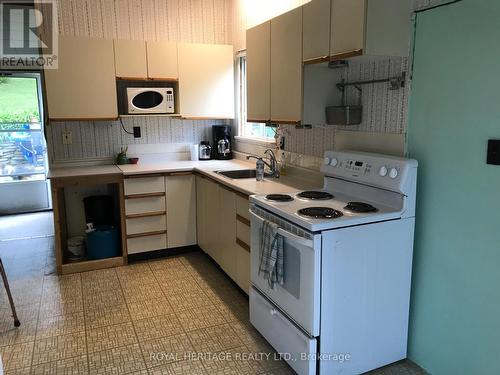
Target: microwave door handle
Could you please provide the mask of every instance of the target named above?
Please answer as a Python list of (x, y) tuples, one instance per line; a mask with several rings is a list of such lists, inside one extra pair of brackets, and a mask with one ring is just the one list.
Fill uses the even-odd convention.
[[(299, 244), (306, 247), (313, 248), (314, 244), (313, 240), (307, 239), (296, 235), (284, 230), (285, 229), (279, 228), (278, 229), (277, 233), (289, 240)], [(249, 211), (250, 215), (261, 222), (263, 222), (265, 219), (257, 215), (253, 212)]]

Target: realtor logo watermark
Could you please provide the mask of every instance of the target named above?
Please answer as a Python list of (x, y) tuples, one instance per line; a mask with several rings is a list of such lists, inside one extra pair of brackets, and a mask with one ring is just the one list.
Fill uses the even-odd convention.
[(23, 69), (27, 70), (40, 69), (57, 69), (58, 44), (57, 5), (56, 0), (37, 0), (35, 8), (32, 2), (19, 0), (5, 2), (1, 0), (0, 5), (0, 67), (4, 69)]

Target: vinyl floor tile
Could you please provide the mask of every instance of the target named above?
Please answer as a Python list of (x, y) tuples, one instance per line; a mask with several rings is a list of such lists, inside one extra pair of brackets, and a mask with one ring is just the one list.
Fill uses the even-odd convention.
[[(61, 276), (49, 274), (54, 267), (53, 237), (39, 239), (12, 241), (7, 244), (0, 241), (0, 255), (6, 266), (21, 324), (21, 328), (14, 328), (10, 309), (5, 304), (5, 292), (0, 284), (0, 352), (3, 362), (5, 375), (50, 374), (136, 374), (201, 375), (205, 374), (242, 375), (258, 374), (275, 375), (294, 374), (283, 360), (275, 360), (273, 349), (248, 321), (248, 299), (207, 255), (197, 252), (115, 268)], [(424, 371), (409, 361), (403, 361), (374, 371), (369, 375), (424, 375)], [(270, 359), (248, 359), (249, 353), (271, 353)], [(218, 358), (203, 356), (207, 353), (223, 355)]]

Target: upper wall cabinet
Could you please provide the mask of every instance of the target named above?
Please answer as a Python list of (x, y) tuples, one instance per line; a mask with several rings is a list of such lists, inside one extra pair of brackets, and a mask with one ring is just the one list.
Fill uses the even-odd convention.
[(409, 52), (411, 22), (412, 6), (413, 2), (410, 0), (367, 0), (365, 42), (364, 53), (368, 55), (401, 56), (408, 56)]
[(246, 36), (247, 44), (246, 58), (247, 60), (247, 69), (246, 73), (247, 79), (247, 121), (254, 122), (268, 122), (271, 118), (270, 100), (271, 84), (271, 22), (269, 21), (247, 30)]
[(302, 97), (302, 9), (300, 7), (277, 17), (271, 20), (271, 115), (271, 121), (278, 123), (297, 123), (301, 121)]
[(313, 0), (303, 6), (303, 60), (307, 62), (313, 62), (317, 59), (328, 59), (330, 52), (330, 22), (331, 4), (332, 0)]
[(178, 80), (178, 64), (177, 43), (161, 41), (118, 40), (114, 40), (115, 63), (116, 77), (128, 79), (141, 79)]
[(358, 55), (407, 56), (409, 48), (409, 34), (412, 0), (312, 0), (311, 2), (303, 6), (304, 15), (303, 20), (303, 40), (304, 62), (311, 63), (346, 58)]
[(174, 80), (178, 80), (178, 58), (177, 43), (173, 42), (159, 41), (146, 41), (148, 77), (152, 79)]
[(56, 120), (87, 119), (114, 119), (118, 117), (113, 46), (113, 40), (65, 36), (59, 35), (59, 42), (58, 69), (48, 69), (44, 71), (49, 119)]
[[(362, 51), (364, 43), (365, 21), (365, 0), (332, 0), (330, 17), (331, 21), (330, 32), (330, 56), (338, 57), (342, 58), (347, 57), (352, 53), (356, 54)], [(398, 1), (405, 1), (403, 0), (395, 0)]]
[(180, 113), (182, 117), (197, 119), (211, 118), (230, 119), (234, 118), (234, 76), (233, 47), (229, 45), (187, 44), (178, 44)]
[(115, 69), (116, 77), (124, 78), (145, 79), (148, 77), (148, 70), (146, 54), (146, 45), (145, 41), (135, 40), (113, 40), (114, 47), (115, 59)]

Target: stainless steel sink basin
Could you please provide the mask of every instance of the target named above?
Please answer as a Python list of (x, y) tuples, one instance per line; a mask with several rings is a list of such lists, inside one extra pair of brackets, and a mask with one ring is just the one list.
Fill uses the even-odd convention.
[[(219, 171), (215, 172), (217, 173), (228, 178), (235, 179), (244, 179), (255, 178), (256, 176), (256, 170), (254, 169), (246, 169), (244, 170), (239, 170), (223, 171)], [(266, 177), (269, 177), (269, 175), (265, 174)]]

